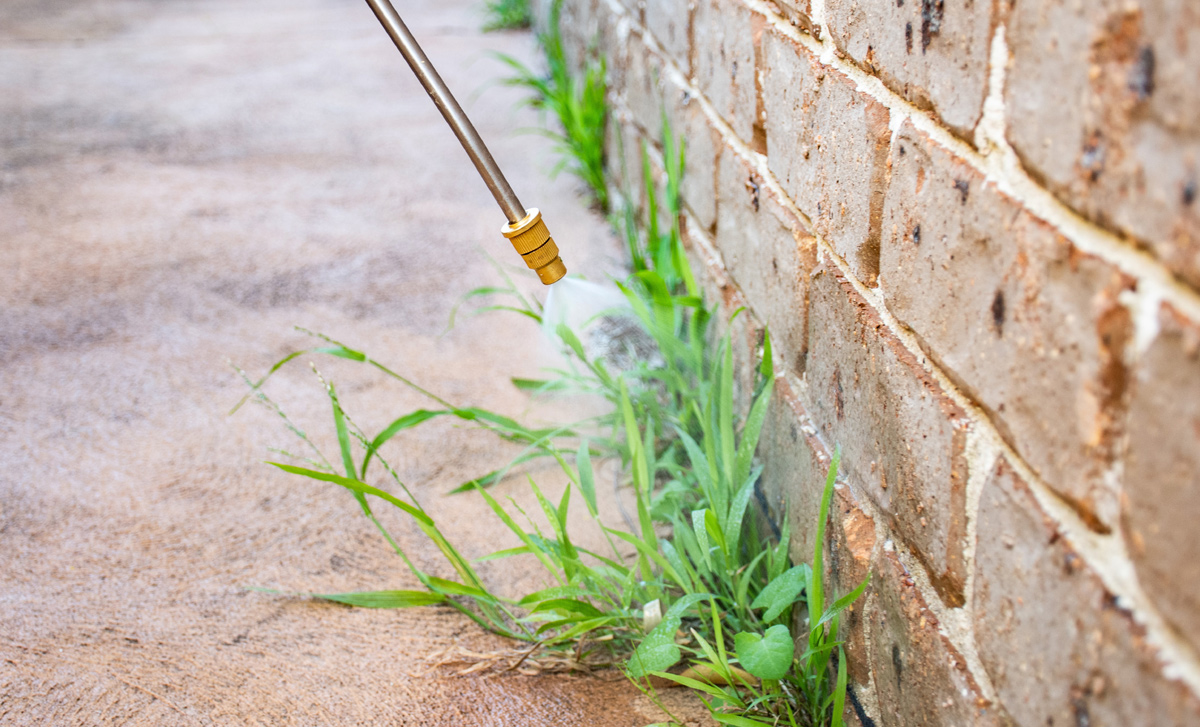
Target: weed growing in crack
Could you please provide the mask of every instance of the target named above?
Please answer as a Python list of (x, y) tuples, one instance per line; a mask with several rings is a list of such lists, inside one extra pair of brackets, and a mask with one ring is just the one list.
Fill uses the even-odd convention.
[(593, 54), (588, 55), (582, 75), (574, 75), (566, 56), (559, 22), (561, 11), (561, 0), (555, 0), (551, 7), (549, 30), (538, 37), (545, 56), (547, 72), (542, 75), (511, 56), (499, 53), (498, 58), (512, 69), (515, 74), (504, 83), (529, 90), (530, 96), (526, 103), (534, 108), (548, 113), (558, 125), (558, 129), (543, 128), (536, 130), (552, 139), (559, 161), (552, 171), (552, 177), (566, 168), (587, 185), (592, 204), (605, 213), (609, 205), (604, 165), (607, 100), (606, 66), (603, 59)]
[(531, 25), (532, 17), (529, 0), (486, 0), (485, 9), (486, 20), (482, 30), (486, 32), (504, 30), (525, 29)]
[[(847, 687), (845, 656), (838, 635), (840, 614), (862, 594), (867, 582), (839, 598), (825, 584), (822, 548), (838, 461), (836, 454), (824, 485), (811, 564), (791, 564), (787, 524), (777, 538), (765, 530), (753, 496), (762, 469), (753, 461), (775, 381), (769, 335), (765, 339), (749, 413), (740, 418), (733, 401), (734, 369), (730, 337), (715, 339), (710, 326), (715, 312), (704, 303), (682, 246), (679, 188), (684, 166), (684, 144), (665, 129), (663, 195), (644, 149), (645, 225), (631, 204), (614, 217), (629, 249), (633, 273), (619, 284), (637, 332), (647, 343), (642, 353), (619, 366), (585, 346), (578, 331), (562, 324), (554, 330), (567, 362), (543, 380), (513, 380), (517, 387), (543, 396), (582, 392), (602, 396), (611, 406), (606, 414), (561, 426), (533, 428), (488, 410), (452, 404), (363, 352), (315, 333), (321, 344), (282, 358), (259, 382), (246, 379), (252, 398), (272, 409), (312, 452), (302, 463), (271, 463), (288, 473), (346, 488), (424, 588), (317, 595), (354, 606), (397, 608), (440, 604), (455, 608), (487, 630), (526, 643), (520, 661), (534, 654), (563, 668), (584, 670), (622, 662), (629, 677), (654, 698), (653, 678), (694, 689), (720, 724), (840, 727)], [(510, 465), (463, 483), (453, 491), (482, 498), (491, 514), (517, 537), (521, 545), (486, 556), (485, 561), (521, 555), (536, 557), (546, 573), (548, 587), (512, 600), (493, 593), (381, 454), (386, 444), (408, 430), (443, 416), (470, 423), (524, 448)], [(303, 355), (336, 357), (370, 365), (428, 399), (430, 405), (401, 415), (373, 437), (360, 429), (343, 409), (333, 384), (324, 381), (340, 452), (329, 459), (261, 388), (277, 370)], [(535, 80), (517, 63), (518, 82), (537, 93), (535, 105), (554, 112), (566, 130), (559, 140), (565, 166), (599, 176), (587, 180), (596, 195), (606, 188), (603, 175), (603, 69), (582, 87), (599, 88), (599, 135), (584, 144), (570, 141), (584, 107), (564, 61), (556, 7), (545, 43), (552, 80)], [(540, 512), (530, 515), (512, 501), (503, 504), (488, 490), (517, 464), (552, 457), (570, 480), (555, 502), (527, 478)], [(380, 500), (400, 510), (440, 552), (448, 567), (441, 577), (419, 569), (374, 514), (372, 503)], [(615, 460), (637, 506), (627, 529), (608, 527), (599, 517), (595, 461)], [(506, 286), (475, 289), (466, 298), (493, 298), (479, 310), (510, 310), (543, 324), (542, 308), (506, 278)], [(581, 548), (567, 523), (573, 497), (604, 536), (604, 552)], [(378, 462), (392, 491), (370, 483), (372, 462)]]

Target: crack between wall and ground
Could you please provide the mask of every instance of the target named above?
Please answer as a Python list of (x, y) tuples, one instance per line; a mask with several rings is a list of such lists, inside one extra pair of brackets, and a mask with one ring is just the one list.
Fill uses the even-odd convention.
[[(1165, 677), (1181, 681), (1200, 696), (1200, 660), (1187, 643), (1176, 635), (1141, 588), (1121, 535), (1094, 533), (1002, 437), (988, 415), (927, 357), (913, 333), (891, 315), (878, 291), (862, 283), (829, 242), (814, 233), (811, 220), (784, 191), (767, 164), (766, 157), (750, 148), (730, 127), (699, 89), (686, 77), (648, 29), (636, 22), (616, 0), (605, 0), (611, 12), (636, 33), (661, 65), (660, 82), (669, 82), (699, 106), (724, 143), (754, 169), (780, 201), (815, 240), (821, 255), (830, 260), (880, 317), (885, 326), (966, 413), (970, 421), (971, 446), (981, 457), (970, 464), (968, 491), (968, 586), (973, 582), (975, 532), (981, 487), (989, 472), (981, 471), (982, 463), (1003, 456), (1032, 488), (1037, 500), (1123, 608), (1146, 630), (1148, 643), (1157, 649)], [(997, 27), (992, 42), (989, 90), (975, 138), (986, 146), (982, 153), (956, 137), (930, 117), (885, 87), (880, 80), (838, 58), (824, 23), (823, 0), (813, 0), (813, 18), (822, 29), (823, 42), (799, 31), (760, 0), (740, 0), (744, 6), (765, 17), (777, 31), (816, 54), (822, 62), (854, 80), (857, 88), (889, 109), (894, 130), (906, 119), (940, 145), (961, 158), (1034, 215), (1056, 228), (1082, 251), (1105, 260), (1138, 280), (1138, 290), (1122, 300), (1134, 312), (1136, 351), (1146, 350), (1157, 332), (1157, 305), (1165, 300), (1191, 317), (1200, 320), (1200, 296), (1175, 278), (1153, 258), (1079, 216), (1030, 179), (1004, 137), (1003, 84), (1008, 55), (1003, 24)], [(948, 627), (942, 632), (964, 655), (978, 684), (993, 691), (975, 651), (969, 614), (961, 609), (947, 609), (938, 601), (934, 613)], [(706, 240), (705, 254), (724, 270), (719, 250)], [(905, 565), (929, 580), (910, 554)], [(866, 497), (859, 500), (874, 510)]]

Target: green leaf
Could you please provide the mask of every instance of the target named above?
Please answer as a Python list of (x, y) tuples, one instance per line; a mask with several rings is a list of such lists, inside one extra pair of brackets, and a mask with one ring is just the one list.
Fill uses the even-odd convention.
[(765, 550), (758, 553), (758, 555), (741, 571), (737, 586), (737, 604), (744, 604), (747, 600), (749, 587), (753, 580), (753, 575), (759, 563), (769, 554), (770, 550)]
[(586, 439), (581, 442), (576, 459), (576, 464), (579, 476), (579, 488), (584, 498), (590, 514), (594, 517), (598, 515), (594, 474), (590, 454), (589, 443)]
[(832, 607), (823, 613), (817, 625), (819, 626), (829, 622), (835, 618), (844, 610), (861, 596), (868, 584), (870, 576), (869, 575), (851, 592), (836, 600)]
[(478, 562), (483, 562), (501, 559), (518, 555), (531, 554), (532, 552), (529, 546), (524, 545), (516, 547), (497, 551), (475, 559)]
[(762, 635), (756, 633), (742, 632), (735, 635), (735, 647), (739, 662), (751, 674), (760, 678), (776, 680), (782, 679), (791, 669), (794, 652), (794, 645), (788, 626), (780, 624), (771, 627)]
[(353, 606), (372, 608), (404, 608), (431, 605), (444, 602), (447, 597), (441, 594), (424, 591), (402, 590), (376, 591), (328, 594), (312, 594), (314, 597)]
[(430, 410), (420, 409), (398, 418), (372, 440), (367, 449), (361, 469), (361, 477), (365, 480), (369, 462), (381, 446), (401, 431), (418, 425), (433, 418), (450, 413), (448, 410)]
[(313, 479), (337, 484), (356, 493), (370, 494), (380, 498), (401, 509), (415, 519), (421, 527), (433, 526), (433, 520), (425, 513), (419, 509), (394, 497), (389, 493), (356, 480), (329, 473), (276, 462), (267, 463), (289, 473), (301, 475)]
[(833, 705), (831, 727), (842, 727), (848, 678), (846, 664), (846, 657), (843, 649), (839, 648), (839, 653), (837, 675), (834, 691), (834, 701)]
[(677, 600), (668, 610), (663, 619), (643, 640), (627, 663), (627, 670), (631, 678), (642, 678), (652, 672), (665, 671), (679, 661), (681, 654), (679, 647), (674, 641), (675, 635), (681, 624), (683, 615), (696, 603), (711, 596), (709, 594), (689, 594)]
[(640, 555), (657, 565), (667, 577), (682, 589), (685, 587), (681, 576), (656, 548), (657, 538), (653, 544), (646, 543), (635, 536), (621, 530), (604, 528), (605, 531), (634, 546)]
[[(816, 576), (811, 578), (808, 594), (808, 607), (811, 614), (819, 614), (824, 612), (823, 575), (823, 558), (824, 538), (833, 490), (840, 463), (840, 449), (835, 449), (827, 477), (820, 505), (811, 571)], [(810, 635), (810, 644), (815, 646), (819, 636), (818, 630), (815, 625)]]
[(559, 598), (542, 601), (530, 611), (536, 613), (553, 610), (563, 612), (579, 614), (587, 618), (603, 618), (605, 614), (587, 602), (580, 601), (568, 598)]
[[(337, 437), (342, 458), (347, 477), (351, 479), (357, 479), (357, 473), (352, 454), (347, 427), (344, 418), (344, 414), (332, 383), (328, 387), (328, 395), (331, 401)], [(372, 513), (363, 493), (355, 491), (353, 495), (359, 503), (364, 513), (368, 516)]]
[(733, 430), (733, 415), (732, 390), (734, 373), (732, 359), (732, 347), (728, 333), (723, 343), (724, 349), (724, 359), (720, 374), (720, 388), (718, 412), (718, 418), (721, 452), (721, 462), (728, 487), (734, 487), (735, 445)]
[(706, 509), (695, 510), (691, 513), (693, 530), (701, 552), (704, 563), (710, 571), (713, 569), (711, 558), (711, 549), (707, 529), (705, 526), (706, 516), (712, 514)]
[(733, 483), (740, 483), (745, 481), (749, 474), (753, 457), (755, 453), (768, 410), (773, 390), (773, 382), (768, 380), (761, 392), (754, 402), (743, 429), (741, 440), (737, 449)]
[(510, 380), (517, 389), (524, 391), (528, 391), (536, 393), (540, 393), (559, 390), (565, 388), (563, 382), (556, 380), (531, 379), (514, 377)]
[(679, 625), (678, 621), (671, 623), (665, 620), (643, 639), (628, 662), (627, 668), (630, 676), (634, 678), (640, 678), (651, 672), (664, 671), (679, 661), (681, 654), (679, 647), (675, 642), (675, 632)]
[(496, 598), (489, 593), (479, 588), (440, 578), (426, 575), (425, 577), (426, 585), (441, 594), (448, 595), (459, 595), (468, 596), (481, 601), (495, 602)]
[(713, 713), (712, 716), (720, 724), (732, 725), (734, 727), (770, 727), (775, 724), (774, 722), (762, 721), (738, 715), (718, 713)]
[(764, 381), (771, 381), (774, 379), (773, 354), (771, 338), (769, 328), (764, 330), (763, 351), (759, 369), (759, 373)]
[(653, 673), (653, 675), (676, 683), (694, 690), (706, 693), (718, 699), (727, 700), (730, 695), (718, 687), (708, 683), (687, 677), (666, 672), (659, 671)]
[(797, 597), (805, 588), (811, 579), (811, 571), (807, 563), (793, 567), (771, 581), (759, 594), (750, 605), (754, 609), (766, 608), (763, 618), (767, 623), (776, 619), (790, 606), (794, 603)]
[(602, 617), (581, 621), (557, 636), (546, 641), (547, 644), (559, 643), (572, 640), (584, 634), (598, 629), (612, 622), (616, 619), (610, 615)]
[(721, 551), (727, 552), (727, 548), (726, 539), (720, 523), (716, 514), (710, 509), (705, 511), (704, 516), (704, 522), (705, 528), (710, 537)]
[(554, 599), (584, 597), (588, 595), (586, 591), (577, 586), (557, 586), (552, 587), (528, 594), (519, 600), (517, 605), (526, 606), (543, 601)]
[(727, 555), (731, 560), (738, 551), (741, 536), (743, 519), (756, 483), (761, 474), (762, 468), (758, 467), (747, 476), (744, 483), (734, 497), (730, 505), (730, 511), (727, 521)]

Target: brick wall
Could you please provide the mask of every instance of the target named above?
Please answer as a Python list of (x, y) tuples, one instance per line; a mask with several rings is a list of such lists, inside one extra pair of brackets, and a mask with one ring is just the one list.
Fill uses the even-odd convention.
[(1066, 727), (1200, 724), (1200, 489), (1200, 33), (1200, 5), (1191, 0), (735, 0), (564, 0), (573, 59), (593, 48), (608, 57), (615, 119), (608, 162), (636, 195), (639, 138), (660, 144), (663, 114), (687, 140), (685, 232), (712, 294), (729, 305), (749, 304), (755, 315), (738, 319), (739, 356), (748, 361), (766, 323), (772, 330), (780, 378), (764, 443), (764, 489), (776, 515), (793, 521), (798, 558), (808, 551), (820, 483), (832, 446), (842, 447), (844, 466), (828, 542), (829, 568), (842, 593), (870, 572), (873, 585), (845, 625), (855, 721), (878, 725), (1018, 725)]

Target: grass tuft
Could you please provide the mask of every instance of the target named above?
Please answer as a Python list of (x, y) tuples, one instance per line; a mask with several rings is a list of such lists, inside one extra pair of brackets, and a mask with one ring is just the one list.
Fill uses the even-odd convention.
[(567, 169), (585, 184), (592, 204), (602, 212), (608, 212), (609, 204), (605, 170), (605, 131), (607, 119), (607, 86), (605, 61), (594, 53), (587, 54), (582, 75), (573, 73), (566, 56), (560, 26), (561, 0), (555, 0), (551, 7), (549, 29), (538, 38), (545, 55), (546, 73), (539, 73), (508, 54), (498, 54), (498, 58), (512, 69), (514, 75), (504, 82), (508, 85), (523, 88), (531, 92), (526, 104), (549, 114), (558, 128), (542, 128), (537, 131), (551, 138), (560, 160), (551, 171), (552, 177)]
[[(245, 398), (270, 408), (311, 452), (291, 463), (270, 463), (291, 474), (345, 489), (406, 564), (425, 590), (324, 594), (316, 597), (371, 609), (447, 604), (493, 633), (524, 643), (515, 659), (490, 659), (518, 670), (530, 659), (580, 671), (623, 662), (627, 676), (654, 698), (652, 676), (691, 688), (721, 724), (841, 727), (847, 684), (845, 657), (839, 635), (839, 616), (865, 591), (866, 581), (840, 598), (825, 581), (822, 547), (840, 457), (835, 455), (824, 483), (811, 563), (791, 563), (787, 523), (777, 535), (767, 525), (754, 496), (762, 470), (754, 461), (775, 379), (768, 334), (750, 407), (744, 416), (734, 409), (732, 339), (713, 335), (714, 310), (704, 302), (682, 245), (679, 189), (684, 167), (684, 141), (673, 136), (664, 119), (663, 180), (655, 177), (647, 149), (643, 149), (645, 223), (630, 202), (614, 218), (628, 246), (633, 271), (617, 285), (629, 304), (630, 325), (645, 342), (630, 359), (618, 362), (589, 350), (578, 331), (561, 324), (555, 332), (566, 363), (541, 380), (513, 380), (516, 388), (541, 396), (592, 394), (608, 400), (608, 413), (562, 426), (534, 427), (480, 408), (452, 404), (363, 352), (316, 333), (319, 345), (284, 357), (256, 382), (241, 374), (251, 391)], [(408, 430), (446, 416), (524, 446), (511, 465), (466, 481), (453, 492), (478, 497), (521, 544), (475, 562), (531, 554), (544, 568), (548, 587), (512, 600), (495, 594), (396, 474), (383, 452)], [(344, 410), (332, 382), (321, 381), (330, 402), (339, 453), (328, 458), (262, 389), (271, 376), (303, 354), (337, 357), (372, 367), (426, 398), (427, 406), (403, 413), (373, 436), (361, 430)], [(556, 115), (564, 131), (554, 135), (565, 166), (587, 181), (597, 204), (607, 205), (603, 160), (604, 92), (602, 64), (589, 66), (581, 82), (570, 73), (564, 58), (555, 3), (550, 32), (541, 37), (551, 75), (542, 79), (508, 58), (517, 75), (512, 83), (530, 88), (534, 105)], [(538, 511), (529, 512), (494, 498), (488, 489), (516, 466), (534, 459), (553, 459), (571, 481), (556, 502), (527, 477)], [(637, 505), (625, 528), (610, 528), (599, 520), (594, 465), (596, 459), (614, 460)], [(443, 555), (440, 575), (419, 570), (371, 509), (381, 502), (400, 511)], [(542, 307), (505, 276), (505, 285), (476, 289), (466, 299), (483, 299), (478, 311), (509, 310), (542, 324)], [(603, 553), (578, 545), (568, 524), (572, 498), (606, 537)], [(389, 480), (403, 497), (373, 484)]]
[(482, 29), (486, 32), (525, 29), (530, 27), (532, 20), (532, 14), (528, 0), (487, 0), (485, 7), (486, 19)]

